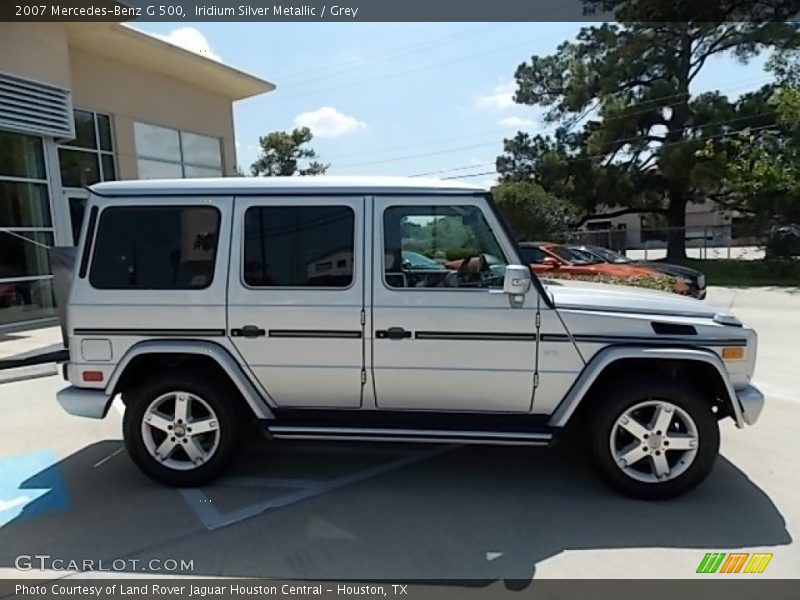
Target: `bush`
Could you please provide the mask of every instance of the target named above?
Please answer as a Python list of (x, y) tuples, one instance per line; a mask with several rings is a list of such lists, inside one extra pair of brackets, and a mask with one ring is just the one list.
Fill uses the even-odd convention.
[(557, 271), (552, 274), (543, 275), (539, 276), (544, 279), (556, 279), (586, 281), (595, 283), (599, 283), (630, 286), (669, 292), (674, 292), (678, 281), (676, 278), (667, 276), (634, 276), (622, 279), (601, 274), (587, 275), (577, 275)]

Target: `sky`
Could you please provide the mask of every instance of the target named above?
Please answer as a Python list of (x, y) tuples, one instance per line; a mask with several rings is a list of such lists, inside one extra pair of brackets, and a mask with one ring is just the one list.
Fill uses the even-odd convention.
[[(490, 187), (495, 180), (493, 162), (502, 151), (502, 140), (522, 130), (535, 134), (553, 129), (542, 123), (542, 109), (513, 103), (514, 69), (533, 55), (552, 54), (560, 43), (574, 38), (582, 23), (138, 23), (137, 28), (276, 84), (277, 90), (234, 104), (238, 164), (246, 174), (257, 155), (260, 134), (307, 125), (315, 136), (311, 144), (323, 162), (331, 164), (328, 175), (415, 175), (432, 173), (436, 177), (464, 177), (464, 181)], [(729, 56), (710, 60), (695, 82), (693, 92), (718, 89), (733, 98), (770, 80), (764, 69), (765, 55), (744, 66)]]

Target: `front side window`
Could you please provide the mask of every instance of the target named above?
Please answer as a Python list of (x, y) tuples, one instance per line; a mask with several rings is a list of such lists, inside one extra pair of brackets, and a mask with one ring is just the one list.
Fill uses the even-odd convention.
[(386, 284), (394, 288), (466, 288), (501, 287), (507, 260), (494, 234), (480, 209), (474, 206), (397, 206), (386, 209), (384, 213), (384, 270)]
[(90, 278), (91, 285), (99, 289), (144, 289), (155, 290), (200, 289), (208, 287), (213, 278), (220, 220), (219, 212), (216, 208), (192, 206), (109, 207), (101, 213), (94, 249)]
[(355, 214), (351, 207), (343, 206), (271, 206), (267, 207), (251, 207), (245, 212), (244, 282), (251, 287), (318, 287), (341, 288), (349, 287), (353, 281), (354, 253)]
[(520, 257), (523, 263), (528, 264), (533, 263), (537, 263), (541, 264), (548, 255), (538, 248), (531, 246), (523, 246), (520, 250)]

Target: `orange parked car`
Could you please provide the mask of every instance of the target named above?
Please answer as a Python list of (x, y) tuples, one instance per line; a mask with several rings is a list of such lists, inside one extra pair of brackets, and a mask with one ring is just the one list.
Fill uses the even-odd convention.
[[(520, 246), (522, 254), (521, 259), (532, 266), (534, 271), (541, 276), (564, 274), (569, 275), (582, 276), (601, 275), (617, 279), (623, 284), (625, 280), (635, 277), (662, 277), (663, 275), (654, 270), (639, 265), (619, 264), (614, 264), (588, 258), (570, 251), (565, 245), (548, 242), (522, 242)], [(684, 283), (678, 280), (674, 292), (687, 295), (689, 287)]]

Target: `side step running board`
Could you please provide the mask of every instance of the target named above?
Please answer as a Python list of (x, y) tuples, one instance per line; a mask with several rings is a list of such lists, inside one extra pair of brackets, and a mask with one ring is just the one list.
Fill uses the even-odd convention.
[(554, 437), (550, 433), (510, 431), (475, 431), (375, 428), (349, 428), (272, 425), (267, 429), (275, 439), (341, 440), (363, 441), (449, 443), (505, 445), (549, 445)]

